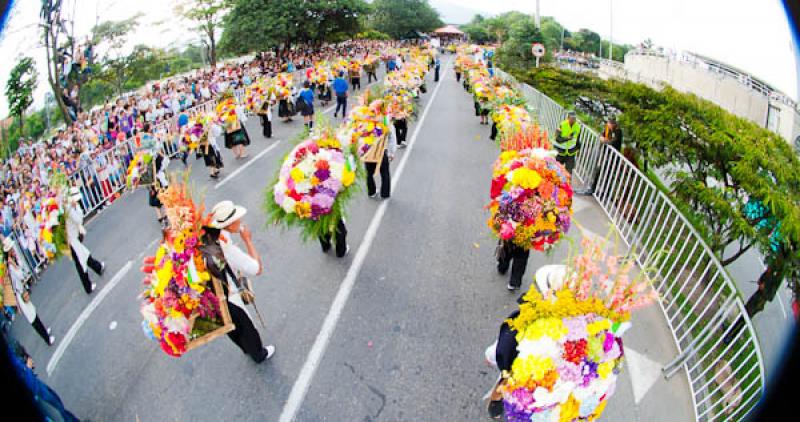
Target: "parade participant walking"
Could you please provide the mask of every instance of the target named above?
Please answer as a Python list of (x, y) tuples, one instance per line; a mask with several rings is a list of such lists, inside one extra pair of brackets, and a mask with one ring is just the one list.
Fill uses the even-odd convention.
[[(623, 134), (614, 117), (610, 117), (607, 122), (600, 138), (601, 144), (610, 146), (619, 152), (621, 151), (623, 140)], [(595, 169), (594, 169), (590, 188), (584, 191), (575, 192), (580, 195), (591, 195), (596, 191), (599, 179), (601, 164), (598, 160), (602, 155), (602, 150), (595, 164)]]
[(247, 158), (248, 156), (245, 149), (251, 142), (244, 123), (248, 120), (242, 107), (237, 105), (236, 108), (236, 120), (227, 126), (225, 128), (225, 147), (233, 150), (235, 157), (239, 159)]
[(266, 98), (257, 112), (260, 118), (260, 122), (262, 126), (262, 135), (267, 138), (272, 138), (272, 116), (273, 112), (272, 108), (275, 101), (275, 96), (273, 92), (268, 100)]
[(148, 187), (148, 205), (155, 209), (158, 221), (162, 225), (166, 224), (166, 215), (163, 210), (163, 205), (158, 197), (159, 190), (167, 187), (166, 168), (168, 167), (170, 159), (165, 154), (162, 148), (158, 147), (156, 152), (153, 164), (153, 171), (154, 171), (152, 183)]
[(347, 82), (344, 78), (344, 72), (340, 71), (337, 78), (334, 81), (333, 85), (333, 89), (336, 95), (336, 99), (337, 103), (335, 112), (333, 117), (337, 117), (340, 107), (342, 110), (342, 118), (346, 117), (347, 107), (347, 103), (348, 91), (349, 87)]
[(299, 93), (296, 105), (304, 119), (305, 125), (310, 131), (313, 127), (314, 105), (313, 104), (314, 95), (309, 82), (305, 80), (303, 89)]
[(9, 238), (5, 238), (3, 242), (3, 249), (4, 255), (3, 260), (6, 264), (8, 274), (16, 301), (16, 305), (19, 310), (25, 317), (42, 339), (49, 345), (53, 345), (55, 341), (55, 337), (50, 334), (51, 330), (45, 327), (37, 314), (35, 305), (31, 302), (30, 296), (24, 285), (25, 275), (24, 271), (20, 268), (14, 247), (14, 242)]
[(439, 77), (441, 62), (439, 57), (437, 56), (435, 60), (435, 66), (434, 81), (437, 82), (439, 81)]
[[(389, 130), (388, 138), (384, 144), (382, 160), (380, 159), (381, 190), (380, 194), (382, 199), (386, 199), (390, 197), (391, 183), (390, 168), (389, 164), (394, 158), (397, 146), (397, 139), (394, 126), (389, 124), (389, 119), (386, 115), (385, 123)], [(375, 198), (377, 194), (376, 185), (374, 178), (374, 174), (378, 166), (378, 162), (365, 162), (367, 177), (367, 191), (369, 198)]]
[(397, 148), (402, 149), (407, 147), (406, 142), (408, 127), (407, 118), (404, 117), (400, 118), (393, 118), (393, 124), (397, 141)]
[(364, 65), (364, 69), (366, 72), (368, 76), (368, 84), (374, 81), (372, 80), (377, 81), (376, 71), (377, 65), (377, 61), (375, 60)]
[(361, 70), (361, 66), (359, 65), (358, 65), (351, 67), (350, 72), (351, 84), (354, 90), (360, 90), (361, 88), (360, 82)]
[(556, 132), (556, 136), (552, 144), (558, 152), (557, 161), (565, 166), (566, 170), (571, 174), (575, 164), (575, 158), (581, 146), (579, 136), (581, 128), (578, 122), (574, 111), (569, 111), (566, 119), (562, 121)]
[[(275, 346), (271, 345), (264, 347), (260, 336), (246, 308), (241, 295), (246, 286), (241, 283), (242, 276), (249, 277), (260, 275), (263, 270), (262, 262), (253, 244), (251, 232), (240, 220), (247, 212), (246, 208), (236, 205), (232, 201), (224, 200), (215, 205), (211, 212), (209, 225), (204, 227), (203, 244), (200, 248), (207, 267), (212, 276), (222, 281), (231, 318), (236, 329), (228, 333), (229, 338), (246, 354), (250, 356), (256, 363), (260, 363), (272, 357), (275, 352)], [(245, 245), (246, 252), (234, 243), (232, 235), (238, 234)]]
[(97, 285), (90, 280), (88, 270), (91, 268), (96, 274), (101, 276), (104, 272), (105, 264), (96, 260), (86, 246), (82, 243), (86, 230), (83, 224), (84, 219), (84, 215), (79, 203), (81, 199), (80, 190), (76, 187), (71, 187), (70, 192), (69, 203), (67, 212), (66, 227), (67, 240), (71, 251), (72, 259), (74, 263), (80, 279), (86, 293), (90, 294), (96, 289)]
[(344, 220), (340, 218), (335, 227), (331, 228), (330, 232), (319, 238), (323, 253), (327, 253), (332, 247), (332, 241), (335, 242), (335, 253), (338, 258), (342, 258), (349, 252), (350, 248), (346, 241), (347, 231)]
[(527, 264), (529, 257), (530, 251), (515, 244), (510, 241), (500, 241), (496, 255), (498, 261), (497, 270), (501, 275), (505, 275), (508, 271), (509, 267), (511, 268), (511, 273), (507, 289), (511, 291), (519, 290), (522, 284), (522, 279), (526, 270)]
[(212, 121), (209, 132), (205, 139), (205, 142), (200, 145), (200, 149), (202, 150), (205, 165), (209, 170), (209, 177), (217, 179), (221, 170), (224, 166), (221, 155), (218, 143), (218, 139), (222, 136), (223, 130), (221, 125), (216, 121)]

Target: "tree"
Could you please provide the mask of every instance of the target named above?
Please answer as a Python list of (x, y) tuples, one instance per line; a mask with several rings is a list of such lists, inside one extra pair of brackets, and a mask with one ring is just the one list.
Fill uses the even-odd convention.
[(103, 55), (94, 70), (97, 75), (114, 87), (117, 95), (121, 95), (125, 84), (132, 76), (134, 63), (141, 59), (147, 50), (145, 46), (138, 46), (130, 53), (124, 53), (124, 48), (131, 32), (138, 24), (141, 13), (120, 21), (105, 21), (94, 26), (92, 30), (92, 43), (98, 51), (105, 50)]
[(25, 112), (31, 105), (33, 101), (33, 92), (37, 85), (38, 73), (35, 68), (35, 63), (31, 57), (22, 57), (12, 69), (9, 76), (6, 86), (5, 94), (9, 105), (9, 110), (11, 114), (17, 117), (24, 134), (24, 116)]
[(222, 21), (225, 15), (232, 6), (232, 0), (186, 0), (175, 8), (175, 13), (187, 20), (195, 23), (196, 25), (193, 29), (200, 32), (203, 37), (203, 41), (208, 46), (209, 52), (209, 61), (212, 67), (216, 65), (217, 53), (217, 32), (221, 27)]
[(401, 38), (405, 37), (414, 31), (429, 32), (443, 25), (438, 12), (425, 0), (375, 0), (372, 4), (372, 10), (369, 21), (374, 29), (388, 34), (395, 38)]

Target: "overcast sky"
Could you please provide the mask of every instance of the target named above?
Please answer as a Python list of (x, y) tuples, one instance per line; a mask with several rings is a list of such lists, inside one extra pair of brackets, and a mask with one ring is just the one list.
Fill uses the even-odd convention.
[[(794, 98), (798, 97), (798, 66), (789, 24), (780, 0), (541, 0), (541, 14), (554, 17), (569, 29), (589, 28), (608, 38), (610, 31), (610, 5), (613, 1), (613, 37), (616, 42), (635, 44), (649, 37), (657, 44), (679, 51), (686, 50), (709, 56), (751, 73)], [(186, 28), (186, 24), (174, 20), (173, 10), (176, 0), (62, 0), (70, 7), (76, 3), (76, 33), (86, 35), (97, 20), (119, 20), (139, 12), (143, 13), (142, 23), (133, 37), (135, 42), (161, 47), (186, 43), (199, 38)], [(36, 105), (41, 105), (47, 89), (45, 59), (37, 26), (40, 0), (17, 0), (12, 15), (0, 41), (0, 53), (6, 60), (0, 61), (0, 82), (3, 88), (16, 58), (22, 54), (32, 55), (40, 70), (40, 83), (36, 95)], [(442, 0), (489, 14), (495, 14), (513, 10), (531, 13), (535, 11), (535, 0)], [(7, 115), (7, 103), (4, 96), (0, 96), (0, 115)], [(153, 25), (158, 22), (167, 22), (162, 25)]]

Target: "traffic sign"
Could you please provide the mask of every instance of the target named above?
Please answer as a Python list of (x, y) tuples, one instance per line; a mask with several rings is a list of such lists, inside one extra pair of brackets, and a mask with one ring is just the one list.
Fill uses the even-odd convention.
[(535, 57), (540, 58), (544, 56), (545, 54), (545, 48), (543, 44), (539, 43), (533, 43), (532, 48), (532, 53)]

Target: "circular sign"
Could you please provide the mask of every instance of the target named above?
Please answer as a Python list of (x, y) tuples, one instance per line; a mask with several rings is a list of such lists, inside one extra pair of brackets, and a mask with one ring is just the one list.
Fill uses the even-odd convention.
[(539, 43), (534, 43), (531, 50), (533, 55), (536, 57), (543, 57), (545, 54), (545, 48), (543, 44)]

